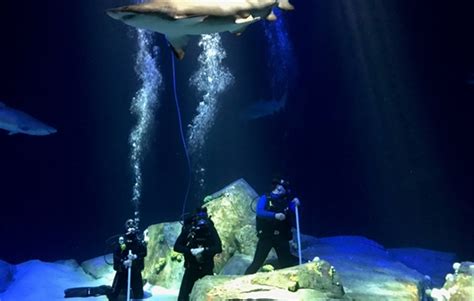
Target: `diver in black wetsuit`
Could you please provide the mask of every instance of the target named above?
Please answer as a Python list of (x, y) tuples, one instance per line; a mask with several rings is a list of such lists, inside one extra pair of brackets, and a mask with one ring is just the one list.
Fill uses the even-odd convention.
[(270, 194), (261, 196), (257, 205), (257, 214), (256, 221), (257, 235), (259, 239), (257, 245), (253, 261), (244, 274), (252, 274), (258, 271), (263, 264), (271, 249), (274, 248), (277, 254), (280, 268), (288, 267), (297, 263), (297, 259), (290, 253), (290, 249), (289, 242), (292, 238), (292, 234), (291, 229), (292, 225), (291, 218), (295, 210), (295, 207), (300, 205), (299, 199), (291, 197), (289, 182), (283, 179), (275, 179), (273, 183), (274, 188)]
[[(114, 301), (119, 300), (119, 295), (127, 295), (128, 279), (128, 267), (131, 266), (131, 285), (132, 295), (134, 299), (139, 299), (143, 298), (143, 282), (141, 272), (144, 267), (144, 258), (147, 254), (146, 239), (146, 235), (141, 234), (138, 226), (139, 218), (135, 212), (136, 218), (127, 220), (125, 224), (126, 232), (124, 236), (120, 236), (118, 243), (115, 247), (113, 253), (113, 267), (116, 272), (112, 286), (106, 285), (95, 287), (79, 287), (66, 289), (64, 292), (64, 298), (91, 297), (106, 295), (110, 301)], [(129, 259), (129, 251), (134, 255), (132, 260)]]
[(176, 241), (174, 247), (174, 251), (184, 254), (185, 261), (184, 265), (185, 269), (179, 292), (178, 301), (187, 301), (194, 285), (197, 280), (207, 275), (213, 275), (214, 261), (213, 259), (215, 255), (222, 252), (222, 248), (221, 241), (212, 221), (208, 215), (206, 208), (198, 208), (193, 216), (185, 220), (181, 232)]
[[(107, 294), (108, 300), (113, 301), (118, 300), (120, 293), (127, 294), (128, 269), (131, 265), (131, 288), (132, 292), (131, 296), (135, 299), (141, 299), (144, 297), (143, 286), (143, 281), (141, 272), (144, 268), (144, 259), (147, 254), (147, 248), (145, 240), (138, 228), (138, 224), (136, 220), (130, 219), (125, 223), (126, 234), (120, 237), (118, 245), (115, 248), (113, 254), (113, 267), (116, 272), (113, 282), (111, 292)], [(133, 255), (137, 256), (132, 260), (130, 260), (129, 255), (130, 250)]]

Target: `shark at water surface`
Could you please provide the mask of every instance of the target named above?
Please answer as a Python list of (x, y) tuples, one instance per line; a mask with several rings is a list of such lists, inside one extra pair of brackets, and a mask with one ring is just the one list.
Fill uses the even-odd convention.
[(247, 26), (264, 18), (271, 21), (277, 20), (272, 10), (277, 6), (285, 11), (294, 9), (288, 0), (152, 0), (148, 2), (109, 9), (107, 12), (109, 16), (133, 27), (150, 30), (164, 34), (171, 45), (176, 55), (181, 60), (185, 55), (184, 49), (191, 35), (209, 34), (228, 31), (232, 33), (239, 34), (243, 32)]
[(5, 103), (0, 102), (0, 129), (3, 129), (9, 132), (9, 135), (20, 133), (31, 135), (42, 136), (52, 134), (58, 132), (54, 127), (49, 126), (26, 113), (9, 107), (4, 104)]

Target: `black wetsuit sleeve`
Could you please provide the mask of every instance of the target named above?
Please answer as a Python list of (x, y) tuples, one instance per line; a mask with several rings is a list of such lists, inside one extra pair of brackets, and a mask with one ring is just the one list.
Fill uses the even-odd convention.
[(191, 255), (190, 247), (186, 246), (186, 240), (187, 232), (189, 232), (185, 230), (185, 227), (183, 227), (183, 228), (175, 243), (174, 247), (174, 251), (186, 255)]
[(113, 267), (115, 271), (121, 271), (123, 267), (122, 264), (122, 262), (121, 249), (119, 245), (117, 245), (114, 250), (113, 255)]
[(137, 254), (136, 254), (138, 258), (145, 258), (147, 255), (147, 247), (146, 243), (142, 242), (140, 242), (139, 245), (137, 252)]
[(210, 239), (211, 239), (210, 243), (208, 247), (205, 251), (206, 252), (211, 256), (213, 256), (217, 254), (222, 252), (222, 245), (221, 240), (215, 227), (213, 225), (211, 228)]

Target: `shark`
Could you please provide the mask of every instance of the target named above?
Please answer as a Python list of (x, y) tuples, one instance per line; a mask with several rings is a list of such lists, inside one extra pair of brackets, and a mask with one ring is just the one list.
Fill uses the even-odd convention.
[(241, 115), (242, 119), (247, 120), (253, 120), (270, 116), (274, 115), (278, 113), (283, 110), (287, 102), (287, 93), (286, 93), (279, 98), (281, 99), (264, 100), (260, 100), (254, 103), (246, 108)]
[(41, 136), (52, 134), (58, 132), (54, 127), (49, 126), (26, 113), (12, 108), (0, 102), (0, 129), (3, 129), (9, 132), (9, 135), (13, 135), (19, 133), (30, 135)]
[(223, 32), (229, 32), (239, 35), (251, 24), (263, 19), (274, 21), (278, 19), (272, 10), (276, 7), (285, 10), (293, 10), (294, 6), (287, 0), (150, 0), (147, 2), (114, 8), (107, 10), (107, 14), (111, 17), (135, 28), (144, 29), (164, 34), (178, 59), (183, 59), (185, 54), (184, 50), (189, 40), (190, 36)]

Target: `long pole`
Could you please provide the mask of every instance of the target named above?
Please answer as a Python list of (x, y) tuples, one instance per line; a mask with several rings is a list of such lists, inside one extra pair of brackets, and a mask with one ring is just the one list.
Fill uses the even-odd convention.
[(296, 225), (297, 231), (297, 235), (298, 251), (299, 263), (301, 266), (302, 262), (301, 247), (300, 229), (299, 222), (299, 215), (298, 206), (295, 206)]
[(130, 297), (131, 283), (131, 271), (132, 259), (130, 258), (133, 258), (132, 252), (133, 251), (129, 250), (128, 260), (130, 260), (130, 264), (128, 266), (128, 271), (127, 288), (127, 301), (130, 301)]

